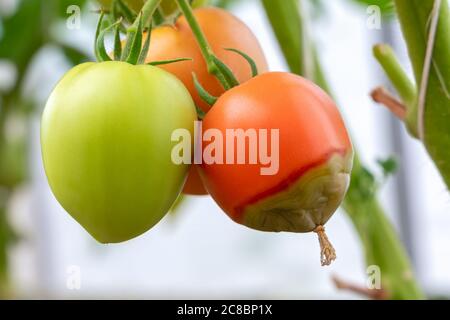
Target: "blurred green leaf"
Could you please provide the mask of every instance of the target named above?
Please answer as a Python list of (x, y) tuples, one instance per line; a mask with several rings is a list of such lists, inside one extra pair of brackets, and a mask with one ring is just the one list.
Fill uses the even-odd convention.
[(377, 160), (378, 165), (379, 164), (383, 171), (384, 177), (387, 177), (396, 173), (398, 170), (399, 165), (397, 160), (395, 157), (391, 156), (386, 159), (381, 159)]
[(5, 141), (0, 144), (0, 185), (9, 188), (13, 188), (25, 180), (27, 174), (26, 171), (27, 166), (26, 163), (27, 146), (24, 138), (20, 138), (22, 139), (11, 141)]
[(91, 60), (89, 56), (87, 54), (80, 50), (76, 48), (66, 45), (60, 45), (61, 49), (63, 52), (65, 56), (72, 65), (77, 65)]
[(353, 200), (357, 198), (357, 201), (366, 201), (376, 196), (376, 194), (378, 187), (377, 181), (374, 175), (371, 171), (366, 168), (362, 166), (357, 174), (353, 174), (352, 177), (350, 189), (349, 193), (352, 195), (353, 193)]
[(77, 6), (81, 8), (83, 8), (83, 6), (88, 2), (85, 0), (40, 0), (42, 1), (55, 3), (55, 7), (57, 16), (61, 18), (64, 18), (68, 16), (67, 9), (71, 6)]
[(41, 27), (41, 22), (42, 24), (40, 13), (42, 9), (42, 0), (28, 0), (26, 1), (22, 1), (16, 13), (13, 15), (2, 19), (3, 29), (2, 37), (0, 40), (0, 59), (7, 59), (16, 64), (19, 74), (24, 72), (27, 64), (31, 57), (41, 45), (43, 38)]

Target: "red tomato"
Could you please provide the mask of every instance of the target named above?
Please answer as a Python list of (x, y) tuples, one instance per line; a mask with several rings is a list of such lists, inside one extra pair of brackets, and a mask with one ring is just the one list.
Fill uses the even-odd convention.
[[(209, 111), (203, 122), (203, 135), (210, 129), (217, 130), (225, 138), (229, 129), (253, 130), (259, 133), (268, 130), (269, 144), (268, 155), (274, 158), (278, 157), (278, 165), (271, 175), (263, 175), (261, 169), (269, 167), (259, 157), (256, 164), (249, 164), (250, 141), (249, 134), (244, 148), (247, 160), (245, 164), (236, 164), (236, 156), (239, 151), (236, 140), (234, 147), (234, 164), (208, 164), (204, 162), (201, 166), (201, 173), (206, 188), (222, 209), (236, 222), (261, 231), (320, 232), (318, 228), (323, 226), (339, 206), (348, 187), (353, 156), (352, 146), (346, 129), (335, 104), (321, 89), (309, 81), (296, 75), (285, 73), (266, 73), (226, 92)], [(210, 151), (212, 143), (203, 143), (203, 156)], [(218, 145), (222, 146), (226, 157), (226, 146), (229, 141), (224, 138)], [(278, 139), (271, 140), (271, 133), (278, 130)], [(264, 148), (259, 137), (259, 156)], [(272, 149), (276, 143), (279, 151)]]

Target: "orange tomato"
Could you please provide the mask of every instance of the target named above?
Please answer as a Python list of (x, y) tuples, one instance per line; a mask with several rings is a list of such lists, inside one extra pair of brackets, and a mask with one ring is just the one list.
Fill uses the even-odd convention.
[[(192, 74), (194, 71), (200, 82), (208, 92), (216, 96), (223, 94), (224, 90), (216, 78), (208, 73), (207, 67), (195, 38), (185, 18), (181, 16), (173, 26), (162, 26), (152, 30), (150, 50), (146, 62), (182, 58), (191, 58), (192, 60), (163, 65), (159, 67), (175, 75), (185, 84), (192, 96), (196, 105), (206, 112), (211, 108), (199, 96), (193, 82)], [(253, 58), (257, 65), (260, 73), (267, 71), (267, 63), (263, 52), (255, 36), (245, 24), (227, 11), (216, 8), (209, 7), (194, 10), (194, 14), (198, 22), (216, 55), (229, 66), (241, 83), (251, 79), (251, 69), (247, 61), (235, 53), (227, 51), (224, 48), (234, 48), (240, 50)], [(207, 193), (203, 186), (198, 174), (189, 174), (183, 193), (197, 195)], [(192, 168), (191, 172), (195, 173), (196, 169)]]
[[(341, 203), (348, 187), (353, 155), (352, 146), (346, 129), (336, 106), (325, 92), (308, 80), (292, 74), (276, 72), (260, 75), (225, 93), (210, 110), (203, 120), (203, 135), (210, 129), (218, 130), (225, 138), (229, 129), (254, 130), (259, 134), (263, 129), (267, 130), (269, 155), (278, 161), (278, 170), (271, 175), (262, 175), (261, 168), (267, 168), (260, 158), (255, 164), (249, 164), (250, 134), (245, 138), (246, 164), (236, 164), (238, 150), (237, 139), (234, 144), (234, 163), (205, 163), (205, 158), (201, 168), (201, 174), (207, 190), (223, 210), (236, 222), (261, 231), (323, 232), (323, 226)], [(225, 160), (229, 141), (224, 138), (218, 145), (223, 147)], [(278, 139), (271, 140), (271, 132), (278, 130)], [(210, 150), (212, 143), (203, 143), (203, 151)], [(258, 153), (264, 148), (259, 137)], [(271, 149), (276, 142), (278, 149)]]

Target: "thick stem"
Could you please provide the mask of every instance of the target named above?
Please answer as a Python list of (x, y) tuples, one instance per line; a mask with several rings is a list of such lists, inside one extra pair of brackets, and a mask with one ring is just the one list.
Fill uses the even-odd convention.
[(450, 189), (450, 133), (448, 126), (450, 119), (450, 77), (450, 31), (450, 9), (448, 0), (437, 1), (433, 0), (426, 1), (420, 0), (394, 0), (401, 27), (407, 46), (417, 84), (421, 93), (421, 97), (416, 116), (422, 134), (420, 135), (430, 155), (438, 168), (446, 183)]
[(320, 245), (321, 255), (320, 260), (321, 258), (321, 265), (323, 266), (327, 266), (331, 264), (336, 258), (336, 253), (334, 248), (328, 238), (325, 232), (325, 228), (322, 226), (317, 226), (314, 232), (317, 233)]
[(186, 0), (176, 0), (179, 7), (186, 19), (197, 41), (203, 56), (207, 64), (208, 72), (214, 73), (216, 67), (213, 60), (213, 52), (210, 46), (208, 41), (205, 36), (193, 13), (192, 9), (189, 4)]
[(442, 0), (434, 0), (433, 8), (430, 14), (430, 28), (427, 39), (426, 51), (425, 55), (419, 94), (418, 101), (418, 111), (417, 115), (418, 119), (418, 132), (420, 140), (424, 141), (425, 130), (424, 125), (425, 109), (426, 99), (428, 88), (432, 60), (436, 38), (437, 31), (440, 14), (440, 8), (442, 4)]
[(382, 67), (389, 79), (392, 83), (401, 98), (408, 108), (412, 108), (416, 102), (417, 96), (417, 91), (415, 86), (406, 73), (401, 65), (394, 52), (390, 46), (385, 44), (379, 44), (374, 47), (373, 50), (374, 55)]
[(152, 17), (156, 10), (159, 6), (162, 0), (147, 0), (142, 9), (142, 17), (143, 25), (147, 25), (150, 18)]
[(416, 87), (404, 70), (393, 50), (388, 44), (379, 44), (373, 47), (374, 56), (378, 61), (401, 98), (401, 102), (389, 95), (385, 90), (378, 88), (372, 92), (372, 97), (375, 101), (383, 104), (389, 108), (397, 117), (404, 121), (407, 128), (412, 136), (418, 138), (418, 121), (417, 96), (418, 96)]

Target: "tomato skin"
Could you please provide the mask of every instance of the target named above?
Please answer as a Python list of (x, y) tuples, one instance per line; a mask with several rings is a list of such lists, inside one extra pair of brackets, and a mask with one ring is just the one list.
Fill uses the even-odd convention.
[[(224, 90), (216, 78), (209, 74), (199, 47), (185, 17), (180, 17), (173, 26), (164, 26), (156, 28), (152, 31), (152, 38), (147, 62), (180, 58), (191, 58), (193, 61), (186, 61), (160, 66), (165, 70), (175, 75), (185, 84), (192, 96), (196, 105), (206, 112), (211, 108), (199, 97), (193, 81), (191, 73), (195, 72), (199, 81), (207, 91), (216, 96), (223, 94)], [(207, 39), (216, 55), (230, 67), (239, 81), (243, 83), (251, 78), (251, 70), (247, 61), (235, 53), (224, 50), (224, 48), (234, 48), (242, 51), (250, 56), (255, 60), (260, 73), (266, 72), (268, 68), (264, 54), (258, 41), (249, 28), (240, 20), (228, 12), (218, 8), (207, 7), (194, 10), (194, 14)]]
[[(352, 154), (352, 146), (344, 124), (334, 102), (318, 87), (306, 79), (288, 73), (274, 72), (261, 75), (225, 93), (206, 115), (203, 121), (203, 133), (209, 129), (218, 129), (225, 138), (227, 129), (279, 129), (279, 172), (274, 175), (261, 175), (260, 168), (266, 166), (247, 164), (201, 164), (201, 174), (206, 188), (222, 209), (235, 221), (243, 223), (242, 210), (254, 200), (266, 197), (281, 190), (279, 186), (288, 187), (293, 180), (301, 176), (291, 177), (297, 172), (302, 172), (302, 174), (328, 159), (333, 154)], [(204, 143), (203, 150), (208, 145)]]
[(142, 234), (156, 224), (167, 212), (178, 195), (186, 178), (189, 166), (173, 164), (171, 154), (174, 143), (170, 140), (173, 130), (184, 127), (192, 132), (196, 115), (192, 99), (180, 81), (170, 74), (158, 68), (144, 65), (135, 66), (122, 62), (103, 62), (78, 65), (66, 74), (53, 91), (44, 110), (41, 126), (41, 141), (43, 162), (50, 186), (59, 203), (98, 241), (104, 243), (113, 243), (125, 241)]

